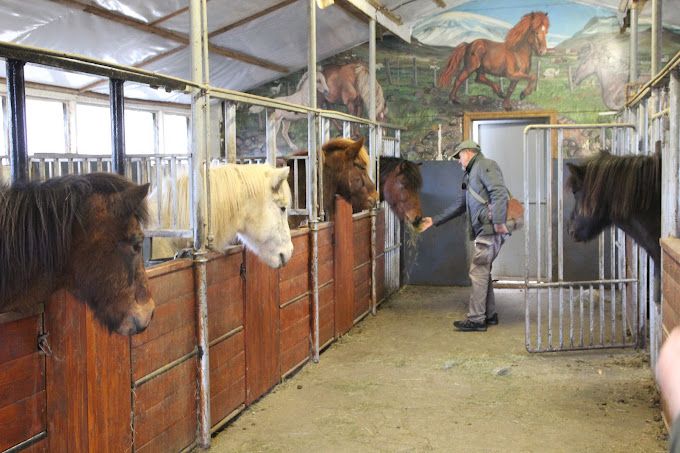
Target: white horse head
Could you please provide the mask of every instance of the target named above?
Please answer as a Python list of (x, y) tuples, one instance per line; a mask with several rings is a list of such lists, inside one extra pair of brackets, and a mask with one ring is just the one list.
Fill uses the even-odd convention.
[[(277, 268), (283, 266), (292, 256), (293, 248), (287, 216), (287, 211), (291, 204), (291, 192), (287, 180), (289, 167), (277, 169), (269, 165), (258, 164), (246, 165), (226, 164), (210, 167), (210, 213), (211, 231), (214, 237), (213, 248), (223, 250), (238, 237), (245, 245), (270, 267)], [(164, 180), (163, 185), (163, 195), (161, 203), (161, 228), (171, 228), (173, 216), (178, 220), (178, 228), (189, 228), (189, 178), (185, 174), (176, 181)], [(173, 203), (170, 196), (173, 184), (178, 198), (178, 213), (172, 213)], [(155, 190), (149, 203), (153, 211), (156, 207)], [(154, 252), (154, 257), (160, 256), (163, 252)], [(174, 243), (174, 248), (181, 248), (181, 245)]]
[[(308, 93), (309, 85), (309, 75), (306, 71), (302, 76), (298, 83), (296, 87), (296, 92), (303, 94), (306, 101), (305, 105), (309, 103), (309, 97)], [(329, 94), (329, 88), (325, 77), (319, 68), (316, 72), (316, 87), (317, 91), (321, 93), (325, 96)]]

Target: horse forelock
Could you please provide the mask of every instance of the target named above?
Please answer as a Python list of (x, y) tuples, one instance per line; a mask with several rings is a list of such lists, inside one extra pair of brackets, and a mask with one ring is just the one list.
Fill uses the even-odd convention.
[(615, 220), (626, 220), (659, 204), (661, 196), (661, 184), (660, 180), (661, 162), (660, 156), (616, 156), (603, 153), (588, 161), (583, 182), (583, 193), (582, 209), (585, 214), (597, 217), (609, 216)]
[(528, 31), (533, 30), (538, 30), (541, 26), (545, 26), (547, 31), (549, 24), (549, 20), (547, 14), (543, 12), (532, 12), (523, 16), (518, 23), (509, 30), (506, 36), (505, 43), (511, 48), (513, 48), (523, 41)]

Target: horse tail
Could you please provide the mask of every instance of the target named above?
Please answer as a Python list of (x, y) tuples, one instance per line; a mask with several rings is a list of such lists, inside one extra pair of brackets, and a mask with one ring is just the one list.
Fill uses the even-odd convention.
[(456, 74), (461, 61), (467, 50), (469, 43), (463, 42), (454, 49), (447, 63), (447, 66), (438, 79), (438, 86), (443, 88), (450, 84), (452, 77)]

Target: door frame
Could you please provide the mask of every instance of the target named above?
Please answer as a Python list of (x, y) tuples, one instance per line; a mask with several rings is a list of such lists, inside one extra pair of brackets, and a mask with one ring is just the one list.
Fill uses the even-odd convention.
[[(547, 124), (557, 124), (557, 112), (553, 110), (537, 110), (535, 111), (521, 111), (499, 112), (464, 112), (463, 119), (463, 140), (472, 139), (472, 125), (474, 121), (487, 120), (527, 120), (536, 119), (547, 120)], [(552, 157), (556, 159), (557, 151), (557, 133), (554, 129), (551, 133), (551, 139)]]

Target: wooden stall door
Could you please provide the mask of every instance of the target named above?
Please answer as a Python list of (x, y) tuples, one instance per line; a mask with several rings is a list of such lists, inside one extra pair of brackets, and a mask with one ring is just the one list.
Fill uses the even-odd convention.
[(95, 320), (92, 312), (69, 293), (63, 290), (55, 293), (46, 305), (45, 314), (45, 324), (52, 353), (46, 360), (46, 384), (49, 451), (77, 452), (86, 451), (111, 452), (130, 451), (132, 443), (131, 427), (130, 372), (130, 346), (128, 337), (110, 333)]
[(279, 271), (269, 267), (255, 256), (252, 252), (246, 251), (246, 260), (245, 334), (246, 340), (245, 352), (246, 356), (246, 404), (252, 403), (274, 386), (279, 381), (280, 375), (279, 332)]
[(353, 324), (354, 318), (354, 291), (353, 268), (354, 261), (353, 244), (353, 225), (352, 208), (350, 204), (336, 195), (335, 212), (335, 278), (335, 337), (341, 336), (349, 331)]

